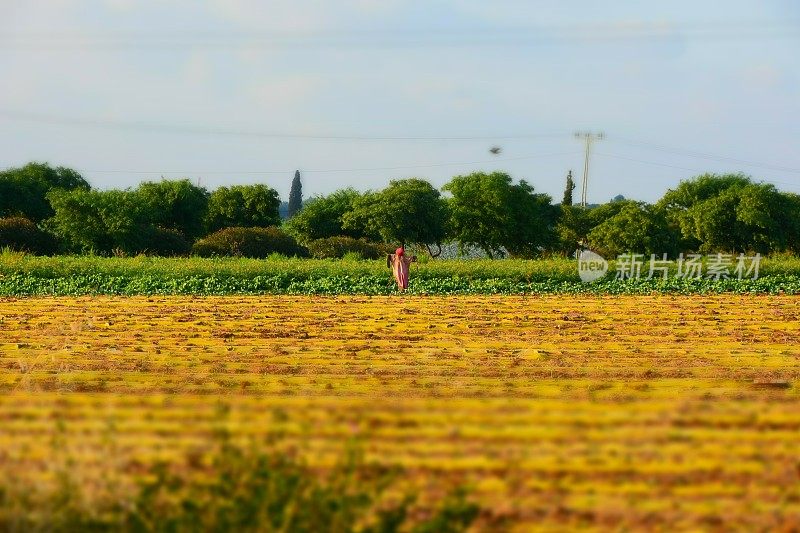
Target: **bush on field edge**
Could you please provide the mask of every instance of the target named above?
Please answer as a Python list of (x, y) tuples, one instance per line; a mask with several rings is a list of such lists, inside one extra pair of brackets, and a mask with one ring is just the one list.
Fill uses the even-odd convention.
[(174, 256), (185, 256), (189, 254), (191, 250), (191, 246), (182, 232), (176, 229), (153, 226), (148, 226), (142, 231), (138, 245), (140, 253), (147, 255), (161, 256), (165, 257)]
[(346, 236), (335, 236), (311, 241), (307, 246), (311, 257), (322, 259), (329, 258), (341, 258), (348, 254), (356, 254), (365, 259), (378, 259), (391, 252), (390, 247), (384, 244), (371, 242), (365, 239), (357, 239)]
[(0, 248), (9, 248), (14, 251), (22, 252), (26, 252), (39, 255), (47, 255), (54, 254), (57, 250), (57, 242), (53, 236), (40, 229), (31, 221), (26, 218), (20, 217), (11, 217), (9, 218), (0, 218)]
[(297, 256), (304, 257), (308, 255), (307, 250), (299, 245), (295, 239), (276, 227), (229, 227), (218, 231), (196, 242), (192, 249), (192, 254), (203, 257), (226, 256), (257, 258), (265, 258), (274, 253), (290, 256)]

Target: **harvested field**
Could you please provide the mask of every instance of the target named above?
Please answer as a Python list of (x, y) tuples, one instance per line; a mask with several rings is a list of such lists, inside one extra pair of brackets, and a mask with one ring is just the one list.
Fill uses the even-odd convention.
[(660, 296), (416, 297), (106, 297), (1, 299), (0, 304), (0, 473), (3, 479), (40, 486), (54, 483), (53, 468), (68, 457), (89, 489), (111, 475), (118, 484), (145, 474), (159, 460), (189, 467), (201, 459), (219, 423), (241, 441), (274, 441), (300, 450), (311, 468), (328, 468), (353, 440), (364, 452), (367, 462), (401, 466), (407, 482), (426, 489), (436, 483), (466, 484), (484, 511), (475, 528), (533, 529), (569, 526), (778, 529), (800, 528), (800, 300), (791, 296)]

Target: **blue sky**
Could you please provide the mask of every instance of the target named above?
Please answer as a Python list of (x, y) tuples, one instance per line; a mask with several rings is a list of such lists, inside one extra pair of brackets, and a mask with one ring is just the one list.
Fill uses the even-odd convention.
[[(587, 129), (606, 132), (592, 158), (588, 200), (601, 203), (618, 194), (651, 202), (681, 180), (705, 171), (742, 171), (789, 191), (800, 192), (800, 7), (793, 1), (541, 2), (323, 0), (99, 1), (1, 1), (0, 9), (0, 168), (37, 160), (78, 168), (97, 188), (130, 187), (143, 180), (188, 176), (210, 188), (225, 184), (266, 182), (286, 197), (294, 169), (302, 170), (305, 194), (326, 193), (342, 187), (381, 188), (391, 179), (418, 176), (441, 186), (452, 176), (479, 170), (503, 170), (560, 199), (567, 170), (581, 177), (584, 152), (572, 132)], [(494, 144), (504, 149), (497, 157), (487, 151)]]

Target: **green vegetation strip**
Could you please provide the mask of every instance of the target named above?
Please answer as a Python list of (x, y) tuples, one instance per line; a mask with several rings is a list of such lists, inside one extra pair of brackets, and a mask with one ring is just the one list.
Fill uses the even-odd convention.
[[(390, 294), (396, 290), (389, 271), (382, 261), (309, 260), (274, 257), (266, 260), (236, 259), (164, 258), (40, 257), (8, 253), (0, 255), (0, 296), (70, 295), (133, 295), (318, 294), (322, 295), (355, 294), (373, 295)], [(759, 279), (681, 279), (671, 276), (667, 279), (613, 280), (614, 264), (607, 278), (594, 283), (583, 283), (579, 280), (575, 261), (562, 259), (546, 260), (453, 260), (431, 261), (413, 266), (410, 294), (570, 294), (727, 293), (800, 294), (800, 260), (793, 258), (763, 260)]]

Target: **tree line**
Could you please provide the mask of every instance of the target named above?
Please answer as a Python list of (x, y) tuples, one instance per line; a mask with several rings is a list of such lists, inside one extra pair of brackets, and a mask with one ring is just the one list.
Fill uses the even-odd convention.
[(560, 204), (523, 180), (516, 182), (505, 172), (479, 172), (454, 177), (440, 190), (421, 178), (394, 180), (383, 190), (362, 192), (349, 188), (302, 202), (299, 175), (293, 181), (288, 220), (281, 220), (279, 194), (265, 184), (220, 187), (210, 192), (186, 179), (142, 183), (133, 190), (96, 190), (75, 170), (36, 162), (0, 172), (0, 246), (42, 254), (67, 253), (182, 255), (242, 255), (262, 258), (271, 253), (330, 257), (352, 252), (365, 257), (377, 257), (398, 244), (415, 245), (436, 254), (443, 243), (456, 242), (461, 249), (477, 248), (490, 257), (534, 257), (571, 254), (581, 244), (610, 257), (627, 252), (664, 254), (721, 252), (800, 253), (800, 195), (778, 191), (772, 184), (758, 183), (744, 174), (705, 174), (682, 182), (654, 204), (622, 199), (587, 208), (571, 205), (574, 185), (569, 177)]

